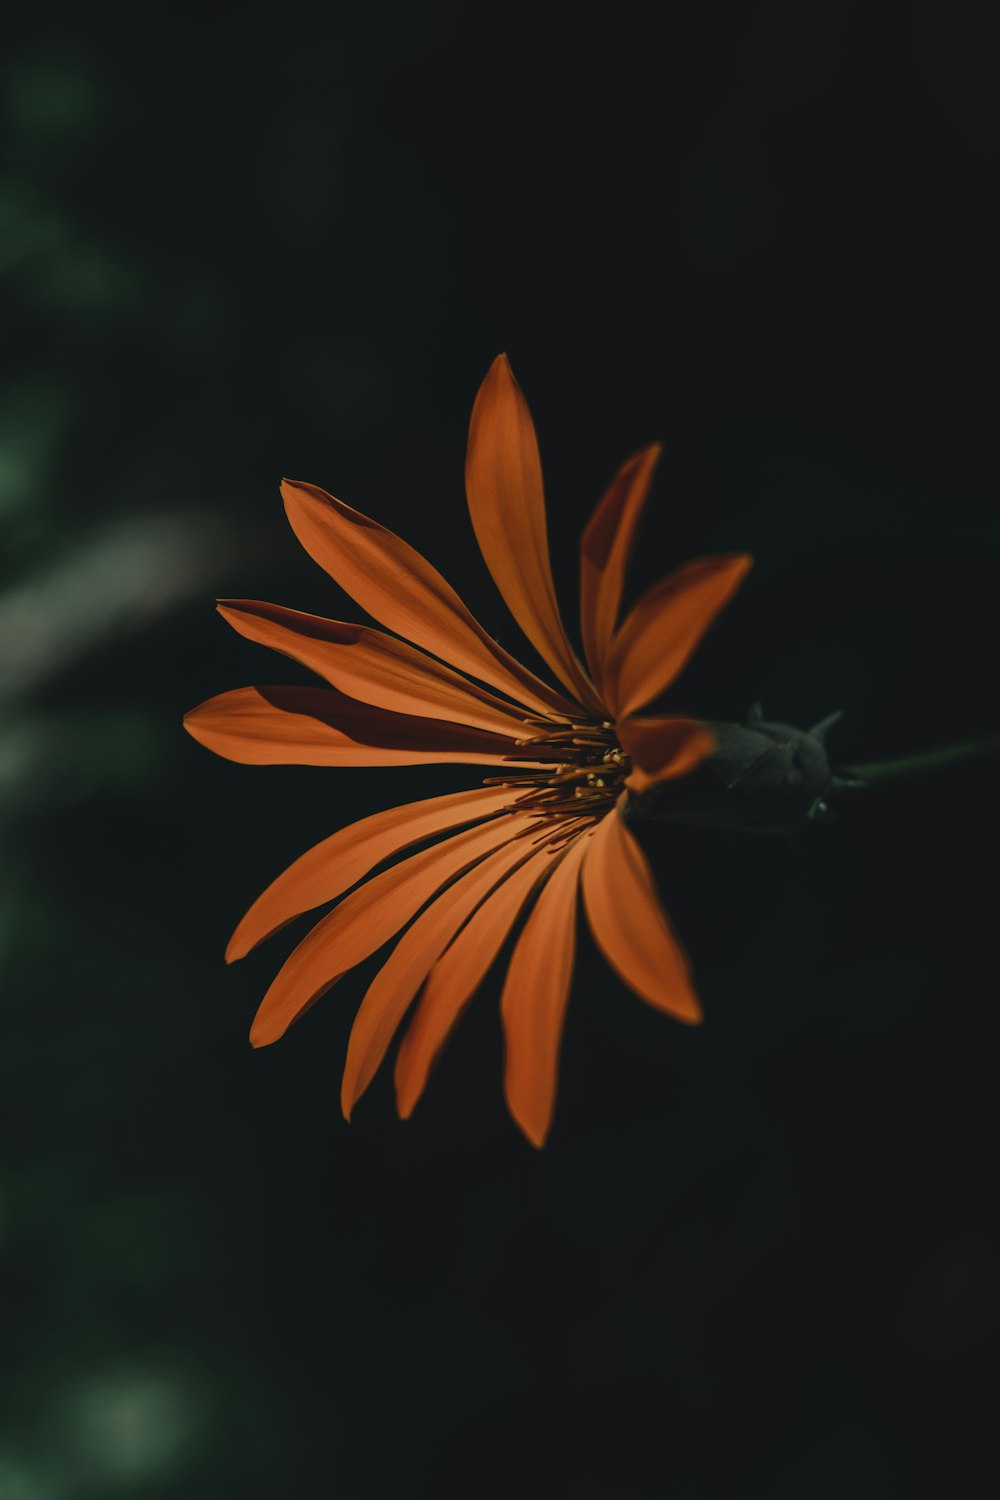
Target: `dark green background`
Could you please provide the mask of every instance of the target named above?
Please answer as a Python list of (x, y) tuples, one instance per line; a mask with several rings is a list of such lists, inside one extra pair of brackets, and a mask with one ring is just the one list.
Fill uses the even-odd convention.
[(859, 1500), (982, 1493), (975, 1468), (995, 1414), (981, 1365), (995, 1357), (999, 1258), (987, 1224), (996, 1186), (996, 779), (988, 767), (873, 796), (797, 844), (660, 828), (645, 839), (700, 978), (708, 1024), (692, 1033), (622, 991), (582, 937), (556, 1126), (543, 1155), (527, 1146), (503, 1112), (496, 982), (483, 989), (411, 1123), (399, 1125), (382, 1076), (346, 1127), (337, 1102), (347, 1031), (373, 964), (343, 982), (276, 1048), (252, 1054), (245, 1033), (292, 933), (227, 972), (222, 947), (242, 909), (290, 858), (357, 815), (477, 779), (472, 773), (239, 768), (214, 759), (180, 732), (184, 709), (227, 687), (303, 677), (229, 632), (211, 611), (214, 595), (256, 596), (348, 619), (359, 614), (294, 543), (276, 495), (282, 472), (320, 483), (402, 533), (438, 563), (504, 645), (523, 650), (473, 546), (461, 486), (465, 428), (478, 380), (505, 347), (536, 414), (546, 467), (556, 579), (573, 619), (577, 535), (617, 462), (653, 437), (666, 447), (632, 590), (699, 551), (750, 549), (758, 567), (670, 700), (675, 707), (735, 718), (758, 696), (771, 716), (807, 724), (840, 706), (839, 753), (866, 760), (995, 729), (998, 14), (986, 3), (697, 6), (622, 9), (193, 3), (129, 8), (25, 7), (4, 26), (0, 229), (6, 377), (0, 402), (0, 814), (4, 995), (0, 1494), (7, 1500), (562, 1497), (589, 1500)]

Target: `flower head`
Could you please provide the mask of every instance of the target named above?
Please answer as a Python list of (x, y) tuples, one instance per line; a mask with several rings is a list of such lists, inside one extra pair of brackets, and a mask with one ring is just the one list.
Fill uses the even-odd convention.
[(394, 1069), (399, 1113), (409, 1117), (448, 1035), (512, 931), (518, 929), (502, 992), (506, 1096), (513, 1118), (536, 1145), (543, 1144), (553, 1117), (560, 1040), (572, 976), (579, 900), (599, 951), (626, 985), (649, 1004), (691, 1024), (701, 1019), (688, 964), (659, 900), (645, 856), (618, 813), (628, 789), (639, 794), (693, 770), (714, 748), (707, 726), (682, 716), (640, 716), (677, 677), (710, 623), (738, 587), (751, 563), (745, 555), (710, 556), (681, 566), (647, 592), (620, 622), (623, 583), (632, 543), (660, 450), (644, 448), (620, 468), (582, 535), (580, 580), (583, 665), (564, 628), (551, 575), (538, 444), (525, 400), (502, 354), (484, 380), (472, 413), (466, 469), (469, 509), (481, 552), (511, 612), (560, 685), (555, 687), (526, 669), (490, 638), (435, 568), (401, 539), (312, 484), (285, 482), (281, 490), (291, 526), (311, 557), (389, 633), (253, 601), (222, 601), (218, 609), (240, 634), (294, 658), (325, 680), (325, 687), (244, 688), (215, 697), (186, 715), (185, 726), (200, 743), (235, 762), (335, 766), (470, 762), (489, 768), (483, 785), (379, 812), (334, 833), (299, 858), (263, 892), (238, 925), (226, 953), (232, 962), (295, 917), (341, 898), (294, 950), (268, 989), (250, 1031), (255, 1047), (272, 1042), (340, 977), (403, 932), (364, 996), (349, 1043), (341, 1096), (348, 1119), (408, 1014)]

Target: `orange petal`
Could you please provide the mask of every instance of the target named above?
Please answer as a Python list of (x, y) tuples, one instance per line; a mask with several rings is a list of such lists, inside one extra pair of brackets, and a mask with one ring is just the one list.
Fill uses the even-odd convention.
[(455, 1023), (487, 973), (535, 885), (552, 869), (553, 854), (547, 846), (533, 855), (509, 875), (482, 904), (432, 967), (418, 1006), (404, 1036), (397, 1055), (395, 1078), (398, 1112), (402, 1118), (409, 1118), (424, 1089), (430, 1070)]
[(289, 520), (301, 544), (324, 570), (377, 621), (462, 671), (485, 682), (538, 712), (574, 713), (573, 705), (502, 650), (487, 634), (436, 569), (403, 540), (316, 486), (285, 480), (281, 488)]
[(471, 518), (483, 557), (511, 613), (541, 655), (577, 700), (598, 711), (602, 708), (568, 640), (562, 622), (550, 568), (541, 466), (535, 431), (527, 404), (503, 354), (495, 360), (478, 393), (471, 418), (466, 463), (466, 487)]
[(432, 965), (475, 908), (512, 867), (526, 858), (525, 843), (515, 836), (532, 822), (524, 816), (505, 819), (510, 842), (484, 859), (446, 889), (409, 927), (368, 989), (352, 1028), (343, 1078), (341, 1102), (345, 1118), (350, 1119), (354, 1105), (370, 1084), (400, 1023)]
[(681, 566), (652, 588), (632, 609), (614, 638), (605, 666), (606, 699), (616, 718), (625, 718), (658, 697), (681, 671), (714, 618), (734, 594), (752, 564), (752, 558), (743, 554), (699, 559)]
[(502, 993), (501, 1009), (506, 1045), (504, 1088), (510, 1113), (530, 1141), (539, 1148), (544, 1144), (553, 1117), (560, 1046), (575, 957), (577, 891), (581, 862), (590, 839), (584, 834), (571, 844), (542, 891), (515, 946)]
[(619, 743), (632, 760), (632, 770), (624, 783), (632, 790), (640, 794), (658, 782), (687, 775), (713, 750), (715, 742), (709, 730), (700, 722), (680, 717), (664, 716), (644, 719), (631, 718), (621, 721), (616, 728)]
[(512, 826), (506, 817), (468, 830), (413, 855), (361, 885), (324, 917), (290, 955), (265, 995), (251, 1028), (250, 1041), (256, 1047), (275, 1042), (295, 1019), (344, 974), (381, 947), (446, 883), (512, 837)]
[(582, 880), (584, 906), (594, 940), (610, 966), (633, 991), (651, 1005), (691, 1024), (701, 1020), (701, 1009), (693, 989), (688, 963), (662, 908), (650, 868), (640, 847), (614, 810), (603, 818), (588, 844)]
[(406, 642), (360, 624), (336, 622), (258, 601), (219, 601), (218, 611), (237, 631), (249, 639), (279, 651), (315, 671), (337, 689), (359, 701), (393, 711), (470, 725), (517, 738), (524, 733), (524, 720), (514, 708)]
[(237, 927), (225, 952), (228, 963), (243, 957), (259, 943), (299, 915), (334, 900), (385, 859), (426, 838), (462, 824), (494, 816), (512, 801), (510, 789), (477, 788), (390, 808), (345, 827), (309, 850), (294, 862), (257, 898)]
[(356, 702), (331, 688), (253, 687), (222, 693), (186, 714), (183, 725), (194, 738), (219, 755), (242, 764), (365, 765), (404, 765), (439, 762), (486, 764), (505, 763), (519, 755), (512, 739), (486, 731), (389, 711)]
[(604, 663), (617, 623), (625, 575), (636, 529), (662, 449), (659, 444), (653, 444), (634, 455), (622, 465), (592, 516), (581, 538), (580, 606), (582, 635), (586, 658), (595, 683), (602, 689)]

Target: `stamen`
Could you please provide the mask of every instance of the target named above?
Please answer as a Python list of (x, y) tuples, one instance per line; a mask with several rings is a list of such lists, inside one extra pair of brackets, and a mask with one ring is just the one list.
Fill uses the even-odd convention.
[(527, 716), (523, 721), (530, 733), (514, 742), (518, 748), (529, 747), (540, 762), (550, 759), (552, 764), (519, 767), (514, 757), (504, 774), (483, 779), (485, 785), (510, 788), (512, 809), (528, 813), (533, 821), (525, 833), (533, 836), (533, 842), (558, 847), (609, 812), (630, 769), (630, 762), (615, 739), (613, 721), (573, 721), (566, 717)]

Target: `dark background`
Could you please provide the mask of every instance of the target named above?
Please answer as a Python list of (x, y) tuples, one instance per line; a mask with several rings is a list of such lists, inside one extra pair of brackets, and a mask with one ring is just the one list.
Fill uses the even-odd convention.
[(237, 767), (213, 758), (180, 732), (181, 712), (216, 691), (302, 676), (229, 632), (211, 610), (215, 594), (260, 597), (348, 619), (359, 614), (294, 543), (276, 495), (282, 472), (322, 484), (425, 550), (515, 654), (523, 646), (475, 552), (461, 485), (466, 423), (478, 381), (506, 348), (535, 413), (546, 466), (554, 566), (570, 620), (580, 527), (620, 459), (657, 436), (666, 447), (632, 590), (699, 551), (749, 549), (758, 566), (670, 700), (675, 707), (736, 718), (759, 696), (769, 715), (804, 725), (843, 707), (833, 747), (846, 759), (876, 759), (995, 729), (998, 10), (970, 0), (908, 6), (753, 4), (621, 9), (191, 3), (134, 8), (24, 7), (4, 24), (0, 201), (5, 380), (0, 405), (0, 757), (4, 1326), (0, 1490), (5, 1500), (574, 1496), (584, 1500), (829, 1500), (981, 1494), (998, 1311), (998, 1250), (986, 1227), (996, 1182), (995, 772), (988, 766), (873, 794), (797, 843), (655, 827), (643, 836), (700, 979), (708, 1023), (692, 1032), (646, 1009), (612, 980), (582, 936), (556, 1125), (543, 1154), (526, 1145), (503, 1111), (496, 982), (483, 988), (411, 1123), (396, 1122), (387, 1075), (344, 1125), (337, 1098), (347, 1033), (373, 963), (343, 982), (278, 1047), (252, 1054), (245, 1032), (292, 933), (227, 972), (222, 947), (242, 909), (288, 860), (353, 817), (477, 779), (461, 768), (379, 772)]

